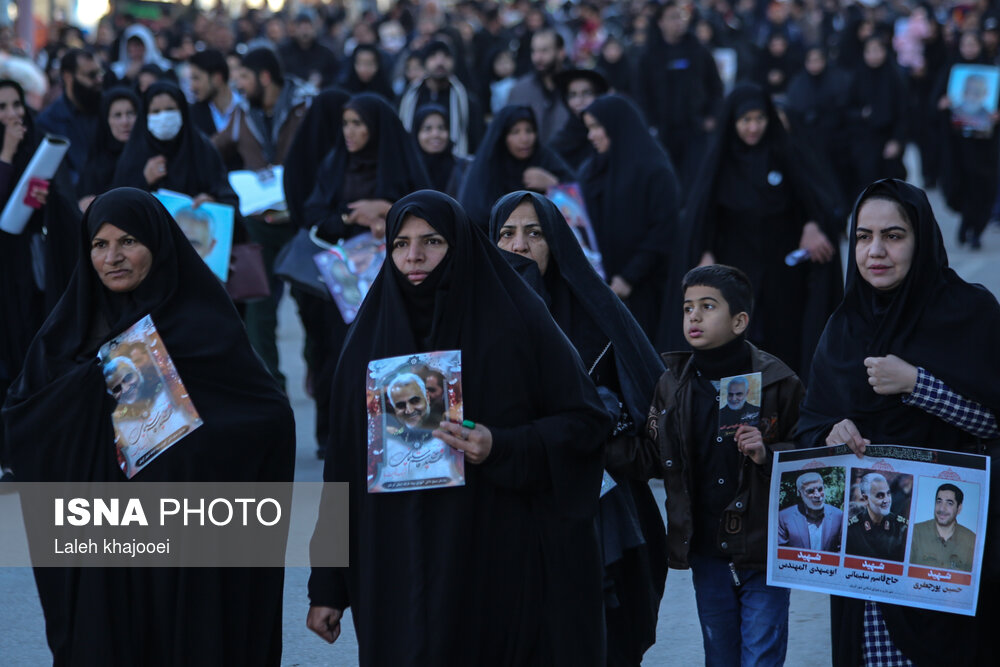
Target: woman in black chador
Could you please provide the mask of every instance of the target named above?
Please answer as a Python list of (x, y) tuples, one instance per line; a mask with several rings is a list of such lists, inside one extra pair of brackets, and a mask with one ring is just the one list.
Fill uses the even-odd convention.
[[(199, 131), (190, 118), (189, 106), (181, 90), (173, 83), (161, 81), (150, 86), (143, 97), (143, 109), (118, 162), (112, 183), (114, 187), (133, 187), (149, 191), (167, 189), (187, 195), (199, 202), (212, 201), (238, 207), (238, 199), (228, 182), (227, 172), (217, 150), (208, 138)], [(234, 240), (242, 238), (242, 225), (238, 223)]]
[[(655, 385), (665, 367), (631, 314), (590, 265), (580, 247), (580, 243), (553, 202), (538, 194), (521, 191), (507, 195), (495, 204), (490, 221), (490, 237), (500, 248), (534, 261), (542, 275), (541, 295), (557, 323), (578, 351), (609, 411), (618, 417), (618, 422), (606, 438), (633, 434), (645, 424)], [(658, 610), (666, 576), (666, 532), (655, 500), (646, 482), (632, 480), (612, 468), (610, 472), (617, 485), (602, 497), (598, 522), (605, 567), (605, 619), (608, 628), (608, 665), (639, 665), (644, 652), (654, 643)]]
[[(310, 183), (316, 183), (301, 209), (303, 227), (317, 227), (318, 234), (331, 242), (348, 239), (369, 232), (376, 238), (383, 239), (385, 232), (385, 217), (393, 202), (410, 193), (430, 185), (415, 144), (388, 103), (378, 95), (367, 93), (351, 97), (343, 106), (339, 115), (342, 121), (333, 149), (327, 153)], [(329, 387), (347, 328), (333, 301), (326, 301), (310, 316), (315, 337), (308, 352), (312, 373), (312, 389), (317, 405), (316, 434), (321, 456), (329, 428)]]
[[(76, 238), (79, 263), (66, 292), (31, 344), (22, 373), (9, 392), (3, 412), (16, 475), (27, 482), (126, 482), (118, 461), (112, 413), (116, 406), (95, 357), (99, 348), (149, 314), (189, 396), (203, 423), (167, 448), (131, 478), (135, 482), (225, 482), (292, 481), (295, 443), (293, 415), (287, 400), (248, 343), (247, 334), (227, 294), (160, 203), (143, 191), (124, 187), (99, 196), (88, 209)], [(57, 665), (278, 665), (281, 659), (282, 569), (197, 568), (37, 568), (35, 574), (50, 647)]]
[(972, 75), (965, 79), (962, 88), (962, 104), (955, 108), (948, 97), (948, 83), (953, 68), (963, 65), (990, 64), (986, 59), (980, 37), (977, 33), (969, 31), (962, 33), (956, 58), (943, 72), (936, 90), (937, 104), (947, 122), (947, 128), (940, 128), (944, 145), (945, 168), (941, 170), (942, 187), (948, 206), (962, 215), (957, 239), (960, 245), (969, 243), (974, 250), (981, 249), (981, 235), (989, 220), (997, 189), (998, 153), (1000, 147), (995, 116), (984, 107), (989, 87), (985, 77)]
[(356, 47), (347, 63), (343, 67), (343, 72), (338, 85), (344, 90), (352, 94), (371, 93), (379, 95), (388, 102), (392, 102), (395, 98), (389, 78), (385, 70), (382, 57), (377, 47), (370, 44), (361, 44)]
[(488, 225), (491, 203), (509, 192), (525, 189), (543, 193), (553, 186), (574, 180), (572, 171), (554, 151), (539, 143), (535, 115), (529, 106), (512, 105), (503, 108), (493, 119), (468, 171), (458, 197), (474, 223), (485, 230)]
[(624, 97), (612, 95), (599, 98), (584, 110), (583, 119), (596, 154), (580, 168), (579, 178), (584, 199), (602, 257), (604, 271), (611, 288), (629, 308), (648, 337), (659, 342), (656, 335), (668, 266), (673, 264), (671, 256), (672, 238), (677, 232), (677, 214), (680, 204), (677, 179), (669, 157), (650, 135), (638, 109)]
[(419, 107), (415, 112), (413, 122), (413, 133), (417, 141), (423, 163), (428, 173), (432, 188), (451, 196), (456, 196), (472, 159), (455, 156), (453, 151), (454, 143), (450, 137), (447, 112), (443, 107), (435, 104), (429, 104)]
[[(343, 611), (350, 605), (358, 640), (360, 665), (378, 665), (605, 665), (600, 552), (594, 528), (602, 473), (602, 442), (612, 423), (575, 351), (536, 296), (452, 198), (434, 191), (420, 191), (398, 201), (387, 215), (389, 254), (348, 335), (333, 384), (332, 411), (337, 428), (329, 445), (323, 479), (350, 483), (350, 568), (313, 569), (309, 584), (310, 608), (307, 625), (330, 643), (336, 639)], [(370, 360), (441, 350), (461, 350), (464, 417), (475, 425), (443, 423), (433, 434), (465, 454), (465, 486), (378, 494), (367, 494), (367, 429), (365, 378)]]
[[(802, 377), (807, 377), (808, 366), (823, 323), (841, 297), (840, 263), (836, 259), (837, 221), (829, 218), (821, 204), (824, 196), (806, 161), (802, 160), (784, 128), (770, 99), (755, 84), (740, 84), (729, 95), (720, 119), (721, 131), (706, 157), (698, 187), (690, 199), (685, 228), (691, 236), (689, 265), (718, 263), (738, 267), (746, 273), (754, 288), (755, 313), (748, 336), (750, 340), (780, 358)], [(798, 249), (808, 249), (809, 257), (793, 267), (786, 264), (785, 256)]]
[[(966, 283), (950, 268), (941, 233), (925, 193), (899, 180), (884, 180), (871, 185), (860, 196), (851, 221), (847, 280), (844, 299), (828, 321), (817, 349), (797, 431), (799, 446), (808, 447), (846, 443), (860, 457), (868, 445), (881, 443), (983, 453), (982, 441), (1000, 437), (996, 416), (1000, 405), (1000, 359), (995, 341), (1000, 340), (1000, 304), (983, 286)], [(834, 666), (855, 666), (873, 649), (892, 653), (892, 664), (904, 664), (903, 656), (919, 666), (950, 664), (991, 664), (994, 660), (993, 626), (1000, 592), (997, 585), (995, 556), (985, 553), (976, 618), (831, 596), (831, 623)]]
[(136, 125), (141, 105), (138, 95), (129, 88), (117, 87), (106, 92), (102, 95), (100, 114), (96, 132), (93, 139), (86, 167), (80, 178), (78, 192), (81, 197), (81, 209), (85, 210), (94, 197), (110, 189), (119, 159)]

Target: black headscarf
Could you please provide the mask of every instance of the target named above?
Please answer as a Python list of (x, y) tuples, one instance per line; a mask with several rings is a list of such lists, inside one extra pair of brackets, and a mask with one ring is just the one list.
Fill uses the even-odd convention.
[(368, 230), (359, 226), (346, 227), (341, 218), (342, 213), (347, 212), (347, 204), (361, 198), (377, 198), (393, 202), (416, 190), (429, 187), (430, 183), (413, 138), (405, 129), (392, 107), (378, 95), (364, 93), (351, 98), (342, 108), (356, 111), (368, 129), (369, 137), (367, 144), (355, 153), (348, 152), (342, 131), (334, 149), (326, 155), (316, 175), (315, 187), (305, 205), (304, 218), (308, 226), (319, 225), (321, 233), (330, 240)]
[[(238, 198), (229, 184), (226, 170), (218, 151), (207, 137), (200, 132), (192, 121), (188, 103), (181, 90), (175, 84), (159, 80), (148, 88), (143, 98), (143, 107), (129, 140), (120, 156), (113, 180), (114, 187), (133, 187), (149, 191), (167, 189), (193, 197), (201, 193), (207, 193), (220, 203), (238, 206)], [(169, 95), (176, 103), (182, 117), (182, 127), (174, 139), (162, 141), (154, 137), (147, 128), (148, 112), (151, 101), (160, 94)], [(148, 160), (158, 154), (167, 157), (166, 176), (151, 184), (147, 183), (143, 171)]]
[(907, 277), (892, 293), (879, 293), (859, 275), (853, 251), (848, 254), (847, 282), (843, 301), (828, 322), (817, 349), (798, 428), (800, 443), (810, 446), (821, 444), (834, 424), (847, 417), (856, 423), (862, 436), (874, 442), (951, 449), (975, 439), (970, 435), (917, 408), (903, 405), (899, 395), (879, 396), (869, 387), (864, 358), (893, 354), (913, 365), (923, 367), (958, 393), (996, 412), (1000, 409), (1000, 390), (995, 379), (1000, 376), (1000, 360), (995, 343), (1000, 339), (1000, 309), (994, 296), (980, 285), (966, 283), (950, 268), (941, 233), (926, 195), (920, 189), (899, 180), (887, 179), (871, 185), (861, 194), (851, 219), (850, 241), (853, 249), (859, 208), (870, 197), (889, 198), (904, 207), (916, 238), (916, 248)]
[[(566, 658), (550, 664), (594, 664), (602, 653), (588, 633), (601, 633), (600, 561), (592, 525), (601, 473), (599, 441), (611, 425), (576, 353), (538, 299), (451, 197), (426, 189), (397, 201), (387, 217), (387, 242), (389, 249), (410, 215), (426, 220), (449, 242), (448, 256), (421, 286), (412, 287), (388, 257), (348, 334), (334, 380), (330, 412), (337, 428), (329, 446), (323, 479), (351, 481), (351, 569), (313, 571), (309, 586), (312, 605), (352, 606), (362, 661), (393, 665), (419, 655), (429, 664), (525, 664), (533, 648), (529, 636)], [(484, 464), (465, 464), (466, 486), (447, 489), (372, 495), (365, 492), (367, 435), (365, 379), (369, 361), (423, 351), (461, 349), (464, 416), (491, 429), (494, 447)], [(461, 635), (441, 636), (430, 628), (455, 623), (464, 625)], [(384, 642), (383, 628), (395, 627), (398, 641)], [(414, 317), (414, 302), (421, 303), (426, 315)], [(421, 604), (411, 604), (412, 595), (420, 595)], [(545, 617), (543, 636), (535, 634)]]
[[(445, 193), (455, 167), (456, 161), (452, 151), (454, 144), (450, 138), (445, 150), (435, 154), (426, 152), (418, 145), (423, 162), (427, 170), (433, 189)], [(448, 127), (448, 113), (441, 105), (431, 104), (420, 106), (415, 112), (412, 125), (414, 138), (416, 138), (424, 121), (430, 116), (436, 114), (444, 119), (445, 127)]]
[(96, 134), (93, 139), (87, 164), (85, 171), (81, 174), (78, 189), (79, 194), (83, 196), (101, 194), (110, 188), (119, 158), (126, 144), (114, 138), (109, 125), (109, 116), (111, 105), (118, 100), (126, 99), (132, 104), (137, 116), (133, 132), (139, 131), (138, 117), (142, 108), (138, 95), (129, 88), (117, 87), (103, 93)]
[[(380, 95), (388, 102), (392, 102), (395, 96), (380, 53), (376, 46), (369, 44), (360, 44), (354, 50), (348, 62), (342, 65), (342, 74), (338, 83), (339, 87), (352, 94), (371, 93)], [(360, 80), (355, 69), (355, 63), (359, 53), (371, 53), (374, 57), (378, 68), (373, 79), (367, 83)]]
[(341, 140), (343, 107), (350, 98), (350, 94), (338, 88), (328, 88), (314, 98), (299, 127), (288, 150), (284, 166), (284, 191), (292, 222), (300, 227), (305, 225), (304, 205), (315, 185), (317, 173), (323, 160)]
[(515, 159), (507, 149), (505, 141), (510, 130), (520, 121), (528, 121), (537, 130), (537, 124), (532, 108), (522, 105), (508, 105), (495, 115), (477, 152), (462, 187), (458, 198), (474, 223), (486, 229), (489, 220), (490, 204), (508, 192), (524, 189), (523, 172), (530, 167), (539, 167), (550, 172), (562, 182), (573, 181), (573, 174), (561, 158), (550, 149), (537, 142), (533, 154), (525, 160)]
[[(159, 202), (143, 191), (124, 187), (99, 196), (89, 208), (77, 236), (80, 263), (65, 294), (32, 343), (21, 375), (11, 388), (3, 412), (16, 475), (24, 481), (126, 482), (116, 459), (111, 413), (116, 408), (95, 358), (98, 346), (149, 314), (203, 423), (132, 478), (136, 481), (174, 482), (291, 481), (294, 463), (294, 423), (289, 403), (252, 349), (244, 327), (224, 289)], [(179, 656), (199, 653), (212, 663), (273, 661), (280, 647), (281, 570), (94, 568), (69, 569), (41, 568), (35, 573), (56, 664), (87, 655), (116, 656), (116, 664), (139, 664), (147, 660), (150, 645)], [(133, 235), (153, 253), (148, 277), (130, 294), (113, 294), (104, 287), (90, 261), (91, 238), (107, 222)], [(187, 631), (188, 624), (214, 629), (209, 635)]]

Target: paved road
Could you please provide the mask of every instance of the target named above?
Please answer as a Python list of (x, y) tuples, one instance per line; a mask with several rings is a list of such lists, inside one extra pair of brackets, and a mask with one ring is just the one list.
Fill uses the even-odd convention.
[[(0, 662), (4, 667), (37, 666), (52, 662), (45, 643), (43, 622), (30, 568), (7, 568), (0, 570)], [(656, 667), (674, 665), (685, 667), (703, 663), (703, 654), (695, 604), (689, 572), (671, 571), (660, 613), (657, 644), (647, 654), (644, 664)], [(285, 593), (284, 666), (357, 665), (354, 634), (349, 622), (344, 624), (344, 633), (334, 646), (328, 646), (305, 629), (307, 569), (290, 567), (286, 574)], [(280, 345), (284, 371), (289, 378), (290, 394), (298, 424), (297, 480), (320, 481), (322, 466), (314, 457), (315, 445), (312, 439), (314, 411), (303, 391), (302, 334), (290, 299), (285, 299), (280, 315)], [(791, 598), (790, 638), (787, 663), (798, 667), (829, 666), (830, 645), (827, 595), (793, 591)], [(983, 237), (984, 249), (978, 252), (955, 249), (956, 217), (944, 207), (939, 196), (933, 192), (932, 201), (948, 246), (952, 266), (967, 280), (984, 283), (994, 294), (1000, 294), (1000, 270), (996, 269), (1000, 251), (1000, 228), (991, 228)], [(662, 506), (663, 487), (654, 483), (654, 490)]]

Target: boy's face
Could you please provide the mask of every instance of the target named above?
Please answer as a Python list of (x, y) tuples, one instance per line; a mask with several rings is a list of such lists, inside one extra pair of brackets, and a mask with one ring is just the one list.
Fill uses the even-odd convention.
[(687, 288), (684, 297), (684, 335), (689, 344), (697, 350), (713, 349), (729, 342), (745, 331), (749, 320), (746, 313), (731, 314), (728, 303), (717, 288), (706, 286), (695, 285)]

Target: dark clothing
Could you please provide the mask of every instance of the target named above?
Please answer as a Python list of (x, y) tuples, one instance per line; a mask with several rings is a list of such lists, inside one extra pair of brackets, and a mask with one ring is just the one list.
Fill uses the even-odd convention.
[[(332, 408), (337, 430), (327, 454), (324, 480), (351, 482), (350, 569), (313, 569), (309, 584), (310, 604), (352, 609), (362, 665), (510, 665), (514, 664), (605, 665), (599, 555), (594, 526), (601, 476), (601, 442), (611, 423), (577, 355), (534, 294), (450, 197), (424, 190), (396, 202), (387, 219), (387, 241), (391, 246), (408, 214), (428, 220), (448, 243), (448, 255), (420, 286), (411, 285), (390, 260), (385, 263), (351, 329), (334, 380)], [(370, 360), (433, 350), (462, 350), (464, 416), (490, 428), (493, 441), (489, 455), (481, 465), (466, 463), (464, 487), (388, 494), (367, 494), (365, 444), (368, 440), (363, 377)], [(438, 633), (435, 628), (462, 626), (463, 633)], [(384, 628), (392, 628), (396, 639), (385, 642)]]
[[(31, 344), (22, 374), (10, 390), (4, 410), (16, 474), (25, 481), (126, 482), (116, 457), (115, 436), (111, 415), (115, 405), (95, 358), (98, 347), (149, 314), (203, 423), (137, 473), (133, 480), (147, 482), (291, 481), (295, 441), (292, 410), (253, 352), (230, 298), (163, 207), (151, 195), (135, 189), (118, 189), (98, 197), (88, 210), (76, 239), (79, 264), (66, 293)], [(278, 665), (281, 651), (281, 606), (283, 574), (282, 569), (190, 568), (38, 568), (35, 576), (55, 664), (125, 665), (171, 663)], [(114, 293), (105, 288), (90, 263), (90, 241), (105, 221), (132, 235), (152, 253), (152, 265), (146, 278), (130, 293)]]
[[(840, 263), (836, 256), (825, 265), (806, 261), (790, 268), (783, 258), (798, 247), (806, 222), (816, 222), (835, 248), (840, 237), (839, 222), (823, 208), (822, 183), (801, 157), (781, 123), (771, 101), (754, 84), (740, 84), (729, 96), (720, 119), (720, 131), (704, 161), (698, 187), (690, 198), (684, 227), (692, 237), (686, 266), (696, 266), (705, 252), (711, 252), (717, 263), (735, 266), (746, 273), (754, 289), (754, 312), (747, 337), (783, 360), (794, 370), (807, 376), (812, 353), (824, 322), (840, 299)], [(740, 139), (735, 128), (738, 118), (752, 108), (764, 112), (768, 120), (765, 134), (756, 145), (749, 146)], [(680, 307), (671, 313), (670, 327), (679, 332)]]
[(663, 286), (670, 268), (676, 268), (670, 255), (671, 239), (677, 231), (677, 212), (680, 206), (678, 184), (671, 160), (648, 133), (637, 108), (625, 98), (613, 95), (599, 98), (586, 109), (602, 126), (610, 139), (610, 147), (607, 152), (595, 155), (580, 168), (579, 177), (582, 193), (598, 244), (606, 277), (609, 281), (618, 275), (632, 286), (632, 292), (625, 302), (649, 338), (658, 342), (657, 327), (664, 293)]
[[(966, 283), (949, 268), (946, 250), (929, 202), (922, 191), (901, 181), (885, 180), (869, 186), (859, 199), (859, 203), (874, 195), (888, 197), (903, 206), (916, 238), (914, 255), (903, 283), (890, 293), (877, 292), (859, 275), (853, 251), (848, 253), (848, 271), (844, 299), (827, 324), (817, 349), (797, 435), (801, 447), (822, 445), (833, 425), (846, 418), (852, 420), (864, 438), (879, 442), (953, 450), (976, 450), (975, 437), (920, 409), (903, 404), (899, 395), (884, 396), (873, 393), (864, 366), (864, 358), (892, 354), (933, 374), (958, 393), (995, 412), (1000, 408), (1000, 397), (995, 380), (1000, 374), (1000, 360), (995, 343), (1000, 335), (1000, 309), (994, 296), (981, 286)], [(972, 664), (989, 650), (989, 606), (981, 607), (976, 619), (879, 603), (893, 644), (918, 666), (952, 662)], [(862, 655), (864, 601), (833, 597), (830, 603), (835, 665), (857, 665)], [(997, 595), (994, 582), (984, 580), (982, 593), (987, 600)], [(855, 239), (857, 207), (852, 217), (849, 239)], [(961, 344), (955, 344), (955, 331), (962, 331)]]
[(476, 152), (483, 134), (484, 121), (482, 108), (479, 102), (455, 76), (448, 78), (448, 85), (442, 90), (433, 90), (426, 81), (414, 82), (402, 95), (399, 106), (399, 115), (407, 131), (415, 132), (413, 120), (417, 109), (427, 105), (438, 105), (446, 110), (450, 137), (455, 144), (455, 151), (457, 155), (464, 157)]
[(595, 152), (592, 145), (588, 139), (588, 130), (579, 116), (572, 114), (563, 127), (549, 142), (548, 147), (559, 155), (572, 170), (578, 171), (587, 160), (594, 156)]
[[(450, 140), (444, 150), (436, 154), (428, 153), (418, 144), (418, 148), (425, 168), (429, 177), (432, 188), (456, 198), (473, 158), (456, 156), (454, 152), (454, 142)], [(441, 117), (447, 127), (447, 113), (445, 109), (436, 105), (427, 105), (418, 109), (414, 115), (412, 136), (416, 137), (427, 118), (435, 114)]]
[(528, 158), (521, 160), (511, 155), (505, 143), (507, 135), (518, 122), (527, 121), (537, 129), (537, 122), (531, 109), (526, 106), (507, 106), (494, 117), (469, 169), (458, 198), (474, 223), (486, 230), (489, 220), (489, 213), (492, 206), (500, 197), (511, 192), (524, 189), (523, 174), (529, 167), (538, 167), (549, 172), (562, 183), (573, 181), (573, 173), (565, 163), (536, 137), (534, 151)]
[(511, 89), (507, 101), (507, 105), (522, 105), (531, 107), (537, 121), (538, 133), (538, 139), (540, 143), (547, 144), (565, 125), (572, 114), (563, 102), (558, 90), (554, 87), (550, 89), (546, 87), (542, 79), (536, 71), (519, 79)]
[[(710, 380), (717, 379), (700, 372), (691, 353), (678, 352), (662, 355), (668, 369), (659, 380), (643, 433), (638, 438), (618, 440), (607, 452), (608, 468), (624, 470), (641, 479), (663, 477), (667, 500), (669, 563), (672, 568), (687, 569), (695, 539), (705, 554), (729, 558), (736, 566), (761, 570), (765, 569), (768, 522), (768, 502), (773, 451), (792, 448), (791, 436), (797, 421), (804, 386), (790, 369), (776, 358), (746, 343), (750, 350), (751, 367), (740, 369), (744, 372), (762, 372), (762, 399), (760, 428), (768, 458), (762, 466), (737, 453), (732, 440), (706, 437), (708, 432), (716, 434), (717, 410)], [(703, 468), (713, 459), (711, 474)]]
[(869, 513), (865, 510), (862, 514), (853, 516), (848, 521), (845, 553), (849, 555), (902, 562), (905, 550), (908, 523), (906, 518), (890, 512), (881, 520), (875, 523), (871, 519)]
[(269, 113), (260, 107), (254, 107), (245, 99), (234, 113), (227, 127), (211, 139), (227, 161), (234, 151), (239, 154), (245, 169), (260, 170), (270, 166), (284, 164), (287, 152), (308, 108), (313, 91), (310, 87), (286, 79), (285, 84), (274, 108)]
[[(894, 61), (888, 58), (880, 68), (871, 68), (863, 64), (857, 70), (848, 94), (849, 148), (854, 179), (851, 188), (845, 194), (852, 199), (868, 185), (881, 178), (905, 178), (906, 171), (902, 161), (907, 135), (906, 120), (906, 92), (903, 78)], [(883, 158), (883, 150), (890, 141), (896, 141), (901, 149), (895, 158)]]
[(757, 426), (760, 415), (760, 407), (746, 402), (742, 408), (738, 410), (734, 410), (726, 405), (719, 409), (719, 427), (720, 431), (730, 431), (735, 433), (739, 425), (746, 424), (753, 426)]
[(64, 93), (38, 115), (37, 124), (39, 132), (59, 135), (68, 138), (71, 143), (65, 158), (71, 181), (75, 187), (86, 168), (91, 140), (95, 136), (98, 126), (98, 115), (91, 113), (85, 113), (77, 108)]
[[(390, 79), (386, 71), (388, 66), (379, 50), (373, 45), (362, 44), (356, 47), (349, 60), (344, 66), (343, 70), (338, 80), (338, 86), (353, 95), (363, 93), (373, 93), (382, 96), (387, 102), (392, 103), (395, 98)], [(363, 53), (370, 53), (374, 58), (378, 68), (373, 78), (367, 82), (363, 82), (358, 76), (355, 65), (358, 55)]]
[[(297, 40), (290, 38), (278, 48), (278, 54), (285, 72), (303, 81), (311, 81), (318, 87), (332, 86), (336, 82), (339, 69), (339, 63), (335, 54), (328, 48), (317, 41), (313, 41), (308, 47), (303, 49)], [(314, 77), (318, 77), (319, 81), (313, 81)]]
[(118, 161), (126, 145), (113, 137), (109, 126), (109, 114), (112, 103), (119, 100), (127, 100), (132, 103), (137, 120), (132, 132), (142, 131), (144, 126), (138, 126), (138, 118), (142, 106), (138, 96), (128, 88), (115, 88), (105, 93), (102, 99), (101, 110), (96, 132), (93, 136), (86, 168), (80, 179), (77, 191), (80, 196), (101, 194), (111, 188)]

